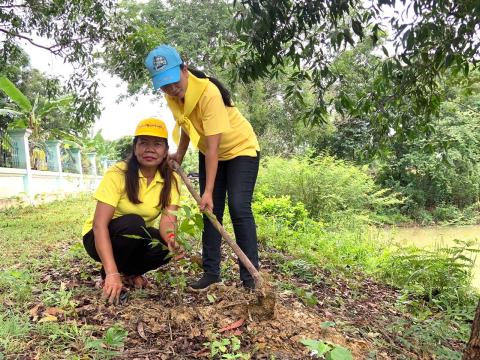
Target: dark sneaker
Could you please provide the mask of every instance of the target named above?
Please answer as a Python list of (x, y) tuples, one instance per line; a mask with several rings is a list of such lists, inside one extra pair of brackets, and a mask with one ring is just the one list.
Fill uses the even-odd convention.
[(250, 280), (244, 280), (243, 282), (243, 286), (246, 290), (250, 290), (251, 291), (255, 290), (255, 283), (253, 279), (248, 279)]
[(207, 290), (211, 285), (222, 283), (220, 277), (216, 277), (205, 275), (203, 275), (200, 279), (190, 284), (189, 287), (190, 290), (199, 292)]

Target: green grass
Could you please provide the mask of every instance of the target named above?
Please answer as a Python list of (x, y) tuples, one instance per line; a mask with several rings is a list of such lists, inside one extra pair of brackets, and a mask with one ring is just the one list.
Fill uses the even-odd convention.
[(93, 210), (94, 202), (90, 200), (92, 195), (82, 194), (77, 197), (72, 197), (33, 207), (29, 206), (21, 208), (11, 208), (3, 211), (0, 220), (0, 242), (2, 246), (2, 255), (0, 259), (0, 269), (13, 266), (29, 263), (31, 259), (49, 256), (52, 251), (57, 250), (80, 239), (81, 229), (85, 220)]
[[(301, 204), (293, 204), (287, 197), (280, 200), (257, 197), (255, 208), (260, 242), (269, 248), (276, 248), (294, 257), (278, 266), (281, 272), (311, 284), (326, 280), (312, 277), (313, 269), (319, 267), (329, 270), (334, 275), (353, 276), (358, 273), (370, 273), (402, 289), (405, 296), (398, 298), (397, 310), (405, 314), (407, 323), (395, 323), (391, 326), (398, 330), (406, 347), (419, 347), (419, 351), (435, 353), (438, 359), (458, 358), (460, 346), (468, 339), (470, 321), (473, 315), (471, 291), (468, 286), (468, 267), (460, 267), (454, 263), (462, 260), (460, 253), (423, 253), (405, 254), (380, 243), (360, 216), (343, 212), (341, 216), (330, 215), (330, 223), (312, 220)], [(60, 308), (68, 314), (74, 313), (76, 294), (87, 294), (93, 290), (82, 287), (64, 288), (61, 281), (62, 274), (70, 272), (73, 263), (78, 265), (77, 277), (89, 276), (81, 270), (91, 263), (81, 244), (80, 234), (83, 222), (93, 209), (94, 203), (87, 194), (35, 207), (13, 208), (3, 212), (0, 221), (0, 241), (3, 245), (0, 260), (0, 358), (20, 356), (29, 350), (28, 343), (33, 337), (42, 351), (41, 359), (64, 358), (110, 358), (122, 344), (126, 335), (120, 324), (100, 331), (91, 325), (80, 325), (73, 315), (68, 322), (33, 322), (29, 317), (29, 310), (37, 304)], [(317, 300), (309, 290), (285, 284), (285, 288), (294, 293), (308, 306), (315, 306)], [(232, 260), (223, 262), (224, 267), (232, 267)], [(421, 266), (427, 259), (431, 266), (425, 269)], [(458, 284), (462, 284), (462, 293), (455, 292)], [(44, 278), (47, 273), (57, 279)], [(431, 283), (437, 291), (427, 287)], [(227, 214), (226, 225), (230, 229)], [(460, 344), (456, 349), (452, 343)]]
[(13, 352), (18, 353), (23, 351), (29, 338), (29, 334), (31, 327), (28, 316), (24, 314), (6, 309), (0, 306), (0, 355), (2, 351), (6, 354), (13, 353)]
[[(12, 358), (26, 356), (29, 341), (33, 338), (41, 344), (40, 359), (67, 358), (75, 359), (79, 355), (97, 352), (86, 346), (92, 340), (92, 326), (78, 326), (75, 321), (62, 323), (50, 322), (31, 322), (29, 310), (40, 304), (46, 307), (56, 307), (68, 312), (74, 311), (73, 290), (66, 290), (61, 282), (42, 278), (45, 274), (44, 269), (52, 269), (59, 274), (69, 268), (71, 259), (83, 259), (88, 264), (80, 238), (83, 222), (93, 209), (94, 204), (90, 195), (83, 194), (37, 206), (18, 207), (4, 210), (0, 219), (0, 241), (2, 245), (2, 255), (0, 259), (0, 357)], [(83, 291), (79, 288), (74, 291)]]

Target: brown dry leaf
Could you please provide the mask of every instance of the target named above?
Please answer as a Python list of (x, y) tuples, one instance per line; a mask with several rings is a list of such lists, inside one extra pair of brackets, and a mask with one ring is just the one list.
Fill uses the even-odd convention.
[(45, 316), (41, 319), (37, 322), (39, 323), (48, 322), (56, 322), (58, 320), (56, 316), (51, 315), (47, 315)]
[(64, 310), (60, 308), (54, 307), (49, 307), (44, 311), (44, 315), (48, 315), (57, 316), (59, 314), (63, 314), (64, 312)]
[(219, 332), (219, 333), (227, 331), (233, 330), (243, 325), (245, 321), (242, 317), (241, 319), (217, 331)]
[(29, 310), (29, 313), (32, 318), (33, 321), (36, 321), (38, 318), (38, 313), (39, 309), (42, 305), (43, 304), (39, 303)]
[(144, 328), (145, 324), (144, 322), (140, 320), (137, 324), (137, 332), (141, 338), (147, 341), (148, 339), (146, 335), (145, 336), (145, 332)]
[(201, 330), (199, 328), (195, 327), (193, 327), (190, 332), (190, 337), (193, 338), (197, 337), (201, 335)]

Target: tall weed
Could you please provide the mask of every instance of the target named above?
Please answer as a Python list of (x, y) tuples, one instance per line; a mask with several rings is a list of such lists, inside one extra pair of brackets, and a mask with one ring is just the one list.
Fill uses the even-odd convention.
[(311, 158), (307, 156), (301, 156), (290, 159), (284, 159), (276, 157), (269, 157), (263, 160), (263, 165), (259, 172), (257, 192), (268, 197), (276, 197), (289, 196), (293, 203), (302, 203), (314, 219), (330, 222), (342, 215), (348, 218), (350, 214), (363, 215), (365, 219), (376, 220), (374, 215), (383, 213), (402, 202), (398, 195), (387, 190), (378, 188), (372, 177), (368, 175), (366, 168), (360, 168), (341, 160), (336, 159), (330, 156)]
[(456, 240), (457, 246), (446, 248), (440, 248), (432, 250), (421, 249), (414, 247), (399, 248), (380, 265), (381, 276), (389, 283), (404, 290), (409, 295), (413, 295), (428, 302), (435, 307), (444, 310), (454, 307), (470, 305), (474, 300), (471, 285), (473, 267), (476, 255), (479, 250), (471, 247), (473, 243)]

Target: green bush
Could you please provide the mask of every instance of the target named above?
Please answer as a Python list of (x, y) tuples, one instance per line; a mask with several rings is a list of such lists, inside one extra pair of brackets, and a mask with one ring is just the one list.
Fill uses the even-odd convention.
[[(381, 276), (389, 283), (404, 290), (408, 294), (421, 298), (444, 310), (451, 307), (469, 305), (472, 301), (473, 292), (471, 286), (472, 272), (476, 250), (471, 248), (472, 243), (468, 243), (456, 240), (457, 246), (446, 248), (439, 248), (431, 251), (414, 247), (400, 248), (386, 257), (380, 267)], [(472, 256), (467, 257), (468, 253)]]
[(451, 223), (458, 222), (462, 217), (462, 213), (456, 206), (449, 204), (445, 204), (447, 205), (442, 204), (434, 209), (432, 212), (433, 219), (437, 222), (447, 223)]
[(282, 196), (278, 198), (266, 198), (263, 194), (259, 194), (252, 206), (254, 213), (263, 216), (268, 216), (284, 223), (290, 227), (295, 227), (296, 224), (303, 223), (308, 217), (308, 212), (302, 202), (298, 202), (297, 204), (292, 204), (290, 196)]
[(347, 219), (351, 215), (362, 215), (368, 220), (375, 220), (376, 215), (387, 212), (389, 208), (393, 207), (401, 203), (397, 195), (386, 189), (380, 189), (374, 182), (373, 178), (366, 173), (366, 168), (360, 168), (341, 160), (337, 160), (330, 156), (311, 158), (306, 156), (289, 159), (283, 159), (276, 157), (268, 157), (263, 160), (258, 179), (257, 192), (267, 197), (276, 197), (289, 196), (294, 204), (301, 202), (314, 219), (330, 222), (342, 216)]

